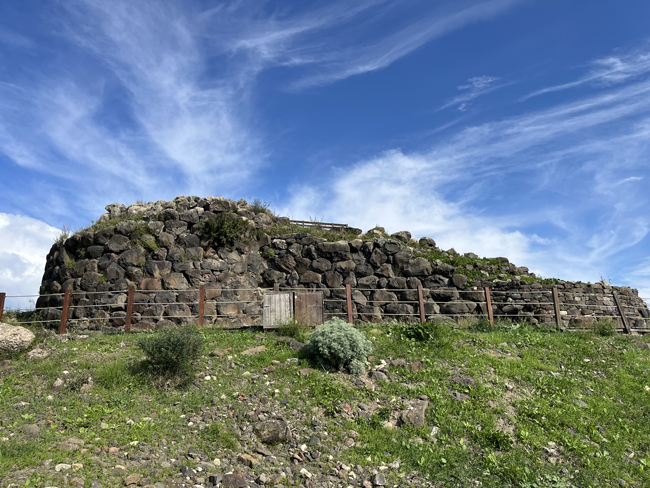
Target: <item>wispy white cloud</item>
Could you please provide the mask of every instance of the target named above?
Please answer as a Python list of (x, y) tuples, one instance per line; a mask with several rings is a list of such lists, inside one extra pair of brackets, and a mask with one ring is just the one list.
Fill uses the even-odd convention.
[(53, 65), (44, 63), (26, 80), (0, 82), (3, 97), (0, 103), (0, 150), (21, 166), (66, 180), (88, 190), (73, 192), (80, 206), (93, 202), (92, 213), (109, 201), (160, 198), (163, 187), (170, 197), (178, 193), (236, 193), (249, 185), (250, 177), (266, 162), (267, 152), (253, 112), (251, 94), (260, 71), (276, 67), (301, 67), (290, 75), (294, 88), (325, 84), (357, 74), (383, 68), (432, 39), (473, 22), (488, 19), (512, 6), (516, 0), (466, 1), (448, 8), (424, 9), (421, 16), (405, 16), (396, 28), (386, 20), (403, 13), (399, 6), (382, 0), (366, 0), (358, 3), (337, 2), (315, 9), (285, 8), (272, 11), (255, 2), (246, 1), (221, 4), (209, 10), (201, 10), (200, 5), (146, 0), (137, 3), (121, 1), (76, 0), (60, 4), (61, 10), (53, 12), (59, 41), (71, 41), (77, 52)]
[(441, 110), (452, 106), (456, 106), (460, 112), (466, 111), (473, 100), (496, 89), (500, 88), (502, 86), (493, 86), (492, 83), (500, 79), (499, 78), (485, 75), (469, 78), (467, 84), (458, 86), (458, 90), (464, 91), (464, 93), (445, 103), (439, 110)]
[[(439, 140), (427, 151), (409, 154), (396, 150), (354, 164), (323, 185), (300, 190), (296, 195), (309, 194), (309, 199), (300, 198), (293, 203), (304, 213), (326, 208), (324, 218), (366, 228), (384, 224), (391, 232), (407, 228), (417, 235), (430, 235), (444, 248), (452, 246), (462, 252), (476, 252), (483, 255), (505, 255), (543, 275), (594, 282), (615, 269), (615, 261), (624, 253), (645, 241), (650, 231), (650, 218), (647, 213), (650, 199), (639, 182), (649, 174), (647, 162), (650, 157), (650, 81), (623, 84), (614, 90), (534, 112), (464, 129), (444, 140)], [(531, 228), (548, 229), (540, 236)]]
[(590, 63), (591, 69), (587, 74), (576, 80), (566, 83), (544, 88), (533, 92), (522, 98), (521, 102), (533, 97), (548, 93), (560, 91), (578, 87), (586, 84), (597, 86), (610, 86), (621, 83), (650, 72), (650, 53), (646, 50), (639, 50), (632, 52), (618, 55), (612, 55), (594, 60)]
[(290, 86), (297, 91), (312, 86), (323, 85), (361, 74), (382, 69), (419, 48), (424, 44), (469, 24), (490, 19), (519, 2), (515, 0), (491, 0), (486, 2), (458, 3), (451, 9), (439, 10), (426, 13), (422, 18), (398, 30), (391, 32), (373, 43), (361, 42), (350, 44), (349, 35), (343, 38), (346, 44), (342, 46), (333, 39), (335, 48), (329, 47), (324, 55), (321, 47), (311, 48), (304, 52), (306, 63), (314, 64), (314, 73), (300, 78)]
[[(0, 213), (0, 290), (10, 296), (32, 295), (38, 293), (47, 254), (54, 241), (61, 231), (41, 221), (24, 216)], [(6, 298), (6, 308), (29, 307), (29, 298)]]
[(257, 72), (270, 67), (300, 68), (288, 89), (297, 90), (324, 85), (365, 73), (382, 69), (434, 39), (473, 23), (488, 20), (517, 4), (521, 0), (490, 0), (481, 2), (470, 0), (455, 3), (451, 6), (439, 6), (423, 9), (399, 22), (392, 22), (387, 20), (402, 16), (407, 9), (400, 9), (400, 5), (382, 0), (368, 0), (357, 2), (334, 2), (325, 7), (317, 8), (305, 13), (296, 13), (289, 10), (281, 10), (273, 15), (260, 18), (258, 10), (249, 2), (241, 2), (225, 16), (222, 8), (203, 14), (204, 20), (220, 27), (207, 33), (218, 51), (244, 56), (247, 61), (247, 73)]

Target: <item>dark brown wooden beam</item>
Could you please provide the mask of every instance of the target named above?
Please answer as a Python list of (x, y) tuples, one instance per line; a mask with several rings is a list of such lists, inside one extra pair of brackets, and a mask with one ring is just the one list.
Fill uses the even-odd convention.
[(133, 310), (134, 297), (135, 287), (131, 285), (128, 289), (127, 298), (127, 307), (125, 325), (125, 330), (124, 328), (125, 333), (130, 333), (131, 329), (132, 316)]
[(67, 332), (67, 323), (70, 303), (71, 295), (71, 290), (69, 289), (65, 291), (60, 327), (59, 326), (58, 334), (63, 334)]

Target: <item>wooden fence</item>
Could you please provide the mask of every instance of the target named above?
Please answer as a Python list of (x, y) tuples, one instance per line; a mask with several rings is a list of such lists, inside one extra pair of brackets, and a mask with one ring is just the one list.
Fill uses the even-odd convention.
[[(123, 292), (89, 292), (68, 290), (61, 294), (53, 294), (49, 296), (62, 296), (63, 302), (61, 307), (47, 307), (32, 309), (17, 309), (16, 312), (34, 312), (36, 318), (28, 323), (54, 324), (52, 319), (44, 319), (38, 314), (53, 310), (61, 310), (61, 317), (58, 326), (58, 334), (67, 333), (68, 324), (72, 321), (115, 320), (108, 318), (71, 318), (73, 309), (78, 308), (104, 310), (115, 306), (123, 310), (123, 332), (131, 333), (136, 292), (143, 298), (158, 293), (168, 292), (169, 290), (137, 291), (133, 285)], [(277, 285), (272, 289), (223, 289), (236, 292), (255, 292), (269, 296), (280, 293), (291, 293), (291, 317), (296, 313), (296, 298), (320, 292), (321, 309), (313, 299), (298, 298), (298, 306), (299, 312), (296, 318), (315, 325), (322, 323), (325, 319), (339, 316), (353, 325), (355, 318), (355, 304), (353, 298), (353, 287), (345, 284), (345, 288), (329, 289), (330, 297), (323, 298), (322, 289), (288, 288), (281, 290)], [(181, 290), (185, 292), (198, 292), (198, 302), (179, 302), (161, 303), (155, 302), (156, 307), (182, 304), (195, 306), (196, 314), (175, 317), (186, 319), (195, 319), (199, 327), (205, 326), (206, 320), (221, 318), (235, 320), (244, 316), (262, 318), (262, 311), (267, 302), (259, 303), (259, 299), (243, 300), (222, 299), (210, 301), (212, 313), (206, 313), (206, 287), (202, 286), (197, 289)], [(509, 314), (494, 315), (495, 304), (489, 287), (481, 290), (450, 290), (462, 293), (482, 293), (483, 316), (493, 325), (496, 318), (523, 319), (533, 316), (540, 317), (542, 322), (552, 322), (557, 329), (563, 328), (563, 317), (570, 320), (581, 316), (569, 316), (561, 312), (561, 306), (568, 306), (560, 300), (558, 290), (555, 286), (550, 293), (550, 302), (535, 302), (536, 306), (548, 306), (550, 313), (526, 316)], [(391, 301), (390, 303), (411, 305), (412, 314), (380, 312), (381, 318), (397, 318), (411, 322), (418, 321), (423, 323), (432, 317), (455, 319), (477, 314), (426, 314), (426, 305), (452, 303), (454, 302), (426, 300), (423, 286), (418, 286), (416, 290), (368, 289), (355, 288), (354, 290), (373, 292), (379, 291), (400, 292), (410, 291), (416, 292), (416, 299)], [(616, 292), (612, 290), (611, 294), (615, 307), (603, 306), (605, 312), (611, 312), (615, 309), (615, 314), (602, 314), (594, 319), (608, 318), (618, 321), (623, 325), (618, 329), (625, 333), (650, 333), (650, 328), (632, 328), (624, 306)], [(126, 295), (126, 303), (122, 305), (107, 304), (79, 305), (72, 305), (73, 294), (87, 295), (99, 294)], [(261, 305), (259, 313), (253, 312), (241, 315), (233, 315), (226, 313), (217, 313), (215, 305), (240, 304), (256, 304)], [(29, 298), (8, 296), (0, 292), (0, 321), (2, 320), (6, 298)], [(331, 310), (324, 304), (333, 302), (339, 307)], [(511, 293), (521, 297), (521, 292), (509, 292), (499, 291), (501, 295)], [(507, 303), (525, 305), (528, 303), (511, 300)], [(428, 291), (439, 292), (447, 289), (431, 289)], [(386, 300), (374, 300), (375, 303), (386, 303)], [(288, 313), (284, 312), (280, 315), (286, 319)], [(365, 315), (363, 312), (356, 312), (357, 316)], [(138, 304), (145, 307), (148, 302)], [(274, 318), (268, 325), (273, 326)], [(271, 299), (268, 306), (273, 307)], [(364, 300), (372, 304), (373, 300)]]

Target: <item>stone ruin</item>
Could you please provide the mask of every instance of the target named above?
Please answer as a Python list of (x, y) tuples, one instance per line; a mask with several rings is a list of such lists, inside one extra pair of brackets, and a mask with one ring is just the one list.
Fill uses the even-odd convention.
[[(46, 320), (60, 321), (64, 290), (73, 290), (69, 319), (83, 329), (119, 330), (124, 325), (128, 287), (136, 286), (132, 323), (136, 330), (194, 321), (198, 311), (198, 287), (205, 286), (205, 320), (243, 326), (261, 324), (262, 293), (276, 286), (281, 290), (321, 290), (325, 297), (325, 317), (348, 315), (345, 284), (352, 288), (352, 312), (354, 321), (419, 320), (418, 287), (422, 286), (426, 320), (437, 320), (445, 315), (470, 316), (487, 313), (484, 287), (490, 287), (495, 316), (522, 318), (534, 323), (554, 323), (551, 291), (556, 286), (564, 325), (587, 325), (599, 317), (619, 315), (611, 293), (616, 290), (632, 328), (650, 328), (648, 307), (635, 290), (625, 287), (611, 287), (605, 283), (587, 284), (537, 279), (527, 268), (516, 266), (503, 257), (485, 260), (471, 253), (460, 256), (453, 250), (442, 251), (431, 238), (412, 239), (406, 230), (389, 236), (379, 227), (362, 234), (360, 229), (303, 229), (267, 210), (263, 205), (212, 197), (203, 198), (178, 196), (175, 200), (126, 206), (115, 203), (92, 226), (54, 244), (48, 254), (37, 306)], [(218, 246), (206, 230), (206, 223), (223, 218), (244, 230), (228, 244)], [(465, 264), (453, 265), (454, 259)]]

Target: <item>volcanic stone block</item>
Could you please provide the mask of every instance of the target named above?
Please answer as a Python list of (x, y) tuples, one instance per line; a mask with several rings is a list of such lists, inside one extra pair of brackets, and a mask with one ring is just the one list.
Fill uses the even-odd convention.
[(371, 300), (375, 306), (380, 306), (385, 305), (391, 302), (397, 301), (397, 296), (392, 292), (384, 290), (378, 290), (372, 293)]
[(380, 266), (386, 262), (388, 258), (387, 258), (386, 254), (385, 254), (378, 249), (375, 249), (372, 253), (369, 259), (370, 264), (374, 266)]
[[(315, 283), (321, 283), (322, 278), (321, 275), (312, 271), (306, 271), (300, 278), (300, 283), (306, 284)], [(340, 275), (338, 275), (341, 279), (341, 283), (342, 281), (342, 276), (341, 278)]]
[(170, 274), (171, 273), (172, 265), (169, 261), (147, 261), (145, 267), (145, 271), (153, 278), (159, 279)]
[(128, 250), (122, 253), (119, 257), (118, 262), (121, 266), (125, 268), (129, 266), (142, 266), (145, 264), (147, 255), (146, 251), (142, 248), (138, 246)]
[(319, 253), (324, 257), (334, 262), (347, 260), (351, 258), (349, 246), (347, 242), (343, 241), (336, 242), (322, 242), (317, 244), (317, 249)]
[(431, 264), (426, 258), (419, 257), (410, 261), (403, 266), (402, 271), (403, 275), (407, 277), (412, 276), (427, 276), (432, 274), (432, 268)]
[(163, 277), (163, 282), (165, 289), (176, 290), (184, 290), (190, 287), (185, 277), (182, 273), (172, 273), (167, 276)]

